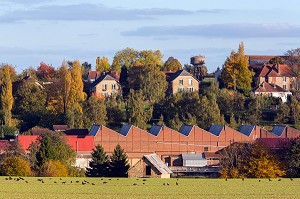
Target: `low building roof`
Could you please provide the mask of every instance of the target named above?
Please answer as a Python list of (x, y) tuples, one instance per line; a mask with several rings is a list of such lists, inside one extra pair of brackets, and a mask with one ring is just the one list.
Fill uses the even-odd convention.
[(279, 92), (281, 93), (286, 92), (290, 92), (288, 91), (287, 91), (281, 87), (275, 84), (271, 84), (264, 81), (264, 82), (261, 83), (257, 88), (253, 89), (253, 92), (263, 93), (264, 92), (270, 93)]
[(281, 126), (278, 125), (274, 126), (271, 132), (276, 135), (279, 136), (281, 136), (286, 128), (288, 127), (284, 126)]
[(156, 125), (154, 123), (149, 131), (149, 133), (155, 136), (157, 136), (160, 132), (162, 130), (163, 126), (160, 125)]
[(69, 129), (68, 126), (69, 125), (53, 125), (53, 127), (52, 127), (54, 131), (65, 131)]
[(70, 130), (66, 130), (64, 133), (67, 135), (72, 135), (81, 136), (85, 136), (89, 134), (89, 133), (88, 129), (68, 129)]
[(32, 128), (31, 131), (32, 135), (41, 135), (46, 133), (51, 130), (48, 130), (50, 129), (45, 128)]
[(202, 152), (201, 154), (182, 154), (182, 159), (185, 160), (206, 160), (203, 156)]
[(127, 136), (127, 135), (129, 132), (132, 126), (132, 125), (127, 124), (123, 124), (119, 132), (119, 134), (124, 135), (122, 136)]
[(169, 174), (173, 173), (169, 167), (165, 165), (162, 161), (157, 155), (158, 154), (151, 154), (147, 155), (144, 155), (144, 156), (158, 171), (162, 174)]
[(101, 125), (96, 125), (94, 123), (90, 130), (88, 134), (88, 135), (92, 136), (96, 136), (98, 132), (101, 128)]

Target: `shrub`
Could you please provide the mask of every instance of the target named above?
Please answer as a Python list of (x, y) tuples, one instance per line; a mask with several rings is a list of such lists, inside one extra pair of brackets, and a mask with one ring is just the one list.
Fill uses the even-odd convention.
[(1, 172), (3, 175), (12, 176), (31, 176), (32, 173), (31, 172), (29, 163), (23, 159), (19, 157), (13, 156), (9, 156), (4, 159), (1, 165)]
[(67, 168), (64, 164), (59, 161), (55, 160), (49, 160), (42, 165), (40, 169), (40, 176), (55, 177), (66, 177), (68, 176), (68, 172)]

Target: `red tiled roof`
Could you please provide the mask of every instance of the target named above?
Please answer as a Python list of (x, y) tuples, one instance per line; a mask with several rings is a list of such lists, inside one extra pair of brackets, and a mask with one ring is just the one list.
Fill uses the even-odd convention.
[(266, 82), (262, 82), (259, 86), (259, 87), (256, 88), (252, 91), (257, 92), (287, 92), (286, 90), (275, 84), (270, 84)]
[(281, 64), (275, 65), (267, 64), (265, 65), (264, 65), (260, 72), (258, 76), (261, 77), (280, 77), (284, 76), (289, 77), (296, 77), (296, 74), (294, 73), (293, 68), (285, 64)]
[(120, 80), (120, 76), (121, 72), (115, 71), (109, 71), (108, 74), (112, 77), (118, 81)]
[(89, 71), (89, 73), (88, 74), (90, 79), (94, 79), (94, 80), (101, 75), (101, 72), (99, 71)]
[(257, 60), (264, 61), (268, 61), (273, 58), (275, 57), (279, 57), (283, 59), (287, 58), (284, 56), (269, 55), (247, 55), (249, 58), (249, 60)]

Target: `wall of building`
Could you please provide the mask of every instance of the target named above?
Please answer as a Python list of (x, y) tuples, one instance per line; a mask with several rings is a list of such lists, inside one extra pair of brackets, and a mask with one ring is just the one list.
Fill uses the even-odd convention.
[[(95, 92), (94, 94), (98, 97), (104, 97), (113, 95), (117, 95), (121, 94), (121, 88), (117, 81), (113, 80), (104, 80), (97, 84), (95, 88)], [(103, 88), (103, 85), (106, 84), (106, 89)], [(115, 85), (115, 89), (113, 89), (112, 85)]]
[[(199, 90), (199, 83), (194, 77), (190, 76), (179, 76), (171, 82), (172, 94), (178, 93), (179, 92), (179, 88), (182, 88), (183, 90), (183, 92), (188, 92), (188, 88), (192, 88), (194, 92)], [(183, 84), (181, 84), (180, 85), (179, 80), (183, 80)], [(193, 80), (192, 81), (192, 84), (189, 84), (189, 79)]]

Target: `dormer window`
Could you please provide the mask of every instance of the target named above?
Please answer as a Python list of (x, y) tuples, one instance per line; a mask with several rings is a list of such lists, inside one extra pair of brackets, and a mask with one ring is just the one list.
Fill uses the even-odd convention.
[(183, 79), (180, 79), (179, 81), (179, 85), (183, 85)]

